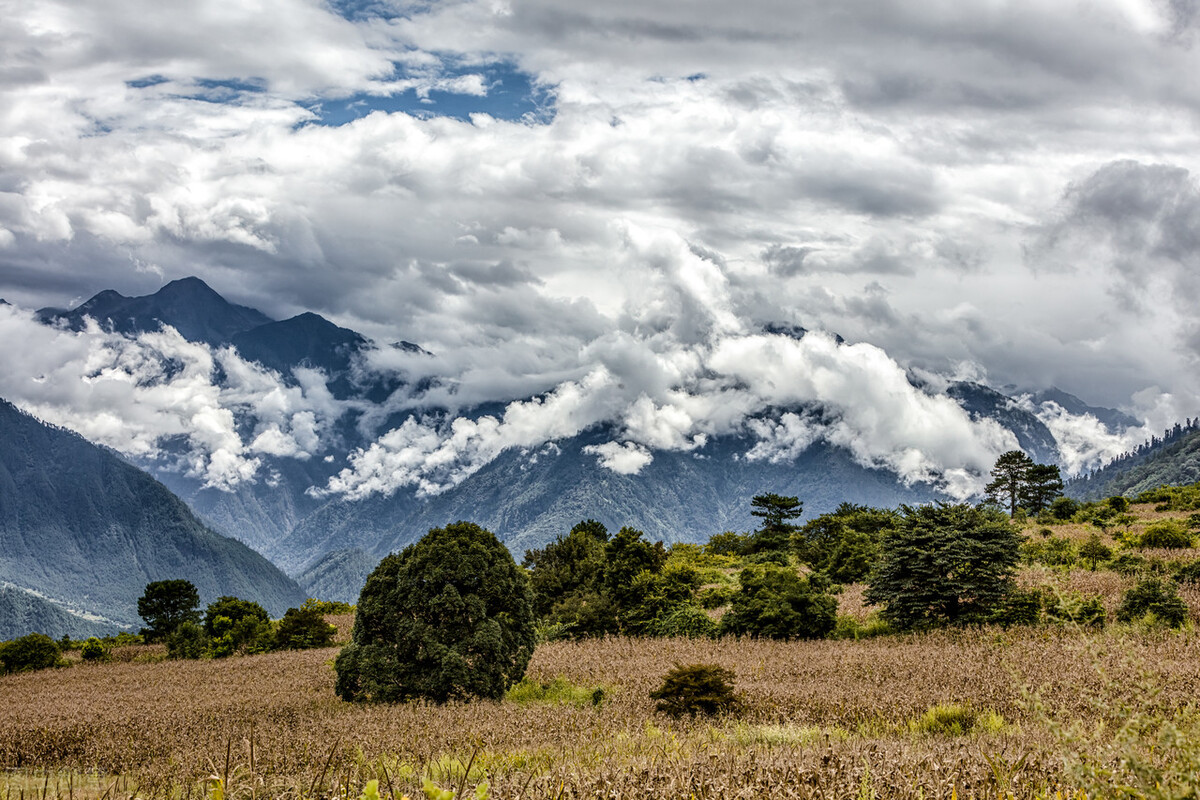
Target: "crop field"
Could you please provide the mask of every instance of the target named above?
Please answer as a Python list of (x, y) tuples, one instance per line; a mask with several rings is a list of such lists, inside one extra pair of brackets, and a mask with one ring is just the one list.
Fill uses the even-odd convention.
[[(537, 649), (528, 678), (552, 686), (544, 700), (514, 695), (501, 702), (361, 706), (341, 702), (333, 694), (335, 648), (203, 661), (158, 661), (151, 647), (131, 659), (0, 678), (0, 756), (6, 797), (211, 797), (219, 784), (224, 797), (356, 797), (375, 779), (383, 796), (422, 796), (422, 778), (470, 796), (485, 782), (488, 797), (926, 797), (1078, 797), (1073, 766), (1135, 754), (1153, 760), (1179, 755), (1155, 743), (1164, 726), (1192, 724), (1188, 705), (1200, 691), (1200, 638), (1194, 632), (1137, 631), (1084, 633), (1067, 627), (941, 632), (850, 641), (793, 642), (622, 638), (543, 644)], [(657, 712), (648, 694), (675, 663), (714, 662), (735, 671), (745, 710), (734, 717), (673, 720)]]

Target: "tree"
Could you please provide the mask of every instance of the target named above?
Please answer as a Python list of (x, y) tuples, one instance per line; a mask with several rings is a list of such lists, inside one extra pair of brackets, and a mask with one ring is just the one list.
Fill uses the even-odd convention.
[(1104, 561), (1108, 559), (1112, 556), (1112, 549), (1105, 545), (1102, 541), (1099, 535), (1093, 533), (1079, 548), (1079, 557), (1090, 562), (1090, 567), (1091, 571), (1095, 571), (1099, 561)]
[(498, 698), (524, 675), (536, 641), (528, 580), (504, 546), (490, 532), (473, 523), (459, 522), (431, 531), (417, 543), (384, 558), (368, 578), (358, 600), (351, 642), (336, 658), (336, 692), (342, 699), (393, 702), (419, 697), (441, 702), (454, 698)]
[(711, 715), (738, 710), (741, 703), (734, 690), (733, 682), (735, 675), (731, 670), (713, 664), (692, 664), (688, 665), (677, 665), (665, 675), (661, 686), (650, 693), (650, 698), (657, 700), (656, 709), (673, 717), (694, 716), (700, 714)]
[(1171, 627), (1181, 627), (1187, 619), (1188, 607), (1179, 596), (1176, 584), (1153, 577), (1143, 580), (1123, 594), (1116, 613), (1119, 622), (1133, 622), (1149, 618)]
[(1035, 466), (1033, 461), (1019, 449), (1003, 453), (997, 460), (991, 472), (993, 480), (986, 485), (985, 490), (988, 498), (1003, 506), (1007, 506), (1011, 515), (1015, 515), (1022, 498), (1022, 490), (1027, 485), (1029, 472)]
[(235, 625), (245, 619), (252, 618), (260, 620), (265, 623), (270, 621), (270, 617), (267, 611), (257, 602), (246, 600), (231, 596), (222, 596), (207, 606), (204, 617), (204, 630), (210, 636), (217, 635), (214, 625), (217, 618), (223, 616)]
[(31, 633), (0, 645), (0, 667), (4, 673), (30, 671), (48, 668), (58, 665), (61, 655), (58, 645), (50, 637), (40, 633)]
[(825, 637), (835, 627), (837, 602), (831, 595), (827, 594), (817, 577), (801, 578), (793, 568), (770, 565), (752, 566), (745, 567), (740, 576), (741, 589), (733, 598), (730, 610), (721, 618), (720, 629), (721, 634), (746, 635), (777, 639), (812, 639)]
[(796, 496), (783, 496), (773, 493), (754, 496), (751, 500), (751, 515), (763, 519), (763, 524), (750, 538), (748, 545), (748, 552), (753, 553), (768, 551), (785, 551), (790, 547), (792, 534), (800, 527), (790, 522), (803, 514), (803, 504)]
[(1063, 484), (1059, 467), (1055, 465), (1032, 464), (1026, 473), (1025, 480), (1019, 491), (1021, 505), (1032, 514), (1036, 514), (1049, 507), (1054, 500), (1062, 494)]
[(560, 535), (543, 549), (527, 550), (521, 565), (528, 569), (535, 613), (539, 616), (547, 616), (554, 605), (569, 595), (579, 593), (587, 594), (596, 591), (605, 563), (605, 543), (609, 540), (605, 527), (591, 519), (576, 524), (565, 537)]
[(661, 570), (667, 559), (667, 554), (661, 542), (651, 543), (643, 539), (643, 532), (624, 526), (605, 546), (605, 560), (602, 582), (603, 590), (620, 609), (625, 609), (636, 601), (633, 592), (633, 583), (637, 575), (644, 571), (656, 573)]
[(901, 506), (902, 519), (898, 528), (886, 534), (881, 544), (880, 559), (865, 596), (867, 602), (884, 606), (883, 616), (899, 628), (914, 628), (949, 623), (979, 621), (989, 616), (1010, 590), (1019, 556), (1020, 538), (1009, 520), (999, 510), (938, 503), (930, 506)]
[(196, 587), (189, 581), (182, 579), (171, 579), (151, 582), (147, 584), (143, 596), (138, 599), (137, 607), (139, 614), (148, 625), (141, 632), (147, 642), (162, 641), (184, 622), (200, 623), (200, 615), (198, 609), (200, 601)]
[(324, 616), (316, 607), (289, 608), (280, 621), (274, 635), (274, 648), (279, 649), (303, 649), (327, 647), (332, 644), (337, 629), (325, 621)]

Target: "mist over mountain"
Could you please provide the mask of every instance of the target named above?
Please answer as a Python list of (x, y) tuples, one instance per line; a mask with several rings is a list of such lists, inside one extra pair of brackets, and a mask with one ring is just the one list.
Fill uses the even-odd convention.
[[(914, 377), (878, 349), (792, 324), (768, 323), (758, 332), (726, 334), (701, 348), (648, 351), (645, 343), (621, 337), (597, 342), (590, 367), (533, 396), (491, 401), (474, 389), (466, 392), (445, 362), (409, 341), (383, 346), (311, 312), (277, 322), (256, 311), (228, 304), (198, 279), (187, 279), (140, 299), (104, 292), (70, 312), (39, 312), (39, 319), (59, 326), (50, 347), (68, 403), (52, 396), (51, 380), (29, 406), (116, 448), (155, 474), (213, 528), (248, 544), (325, 596), (350, 596), (366, 564), (449, 522), (466, 518), (492, 529), (517, 553), (542, 545), (583, 518), (596, 518), (614, 530), (628, 524), (664, 541), (700, 541), (719, 531), (753, 529), (749, 499), (762, 491), (799, 496), (809, 517), (848, 502), (884, 506), (973, 496), (998, 453), (1019, 446), (1040, 463), (1095, 463), (1124, 445), (1134, 418), (1055, 390), (1010, 396), (977, 381)], [(132, 416), (143, 427), (139, 446), (128, 447), (123, 428), (101, 424), (105, 413)], [(125, 392), (125, 405), (115, 411), (98, 384)], [(20, 331), (32, 324), (13, 309), (0, 323)], [(70, 374), (88, 364), (92, 382), (71, 386)], [(69, 408), (89, 402), (104, 412), (81, 417)], [(86, 330), (86, 318), (103, 316), (100, 332)]]
[(45, 601), (94, 626), (134, 628), (141, 626), (135, 603), (149, 581), (185, 577), (196, 585), (204, 603), (226, 594), (255, 600), (276, 615), (305, 599), (298, 586), (268, 561), (242, 543), (220, 535), (205, 527), (185, 504), (154, 479), (111, 452), (91, 444), (75, 433), (48, 426), (0, 399), (0, 585), (34, 595), (35, 599), (13, 595), (5, 601), (14, 615), (19, 600), (26, 618), (72, 634), (76, 630), (49, 616)]

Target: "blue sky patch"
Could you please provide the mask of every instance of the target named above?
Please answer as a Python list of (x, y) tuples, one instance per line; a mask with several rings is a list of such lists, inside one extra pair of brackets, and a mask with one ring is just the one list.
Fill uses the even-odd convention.
[(441, 76), (451, 78), (475, 74), (482, 75), (487, 92), (484, 96), (440, 90), (431, 90), (423, 96), (413, 89), (387, 96), (359, 93), (343, 99), (321, 99), (306, 105), (317, 117), (314, 123), (329, 126), (340, 126), (365, 116), (373, 111), (400, 112), (423, 118), (446, 117), (468, 120), (473, 113), (486, 113), (498, 119), (546, 123), (554, 119), (553, 94), (545, 88), (535, 85), (531, 75), (506, 62), (496, 62), (491, 64), (449, 68)]

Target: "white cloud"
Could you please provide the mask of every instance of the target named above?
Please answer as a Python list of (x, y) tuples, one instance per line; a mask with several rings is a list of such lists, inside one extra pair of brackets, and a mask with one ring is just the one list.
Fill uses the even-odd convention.
[(587, 454), (596, 455), (601, 466), (618, 474), (625, 475), (635, 475), (640, 473), (642, 469), (653, 461), (653, 455), (642, 446), (629, 442), (621, 443), (609, 442), (598, 445), (588, 445), (583, 448), (583, 452)]

